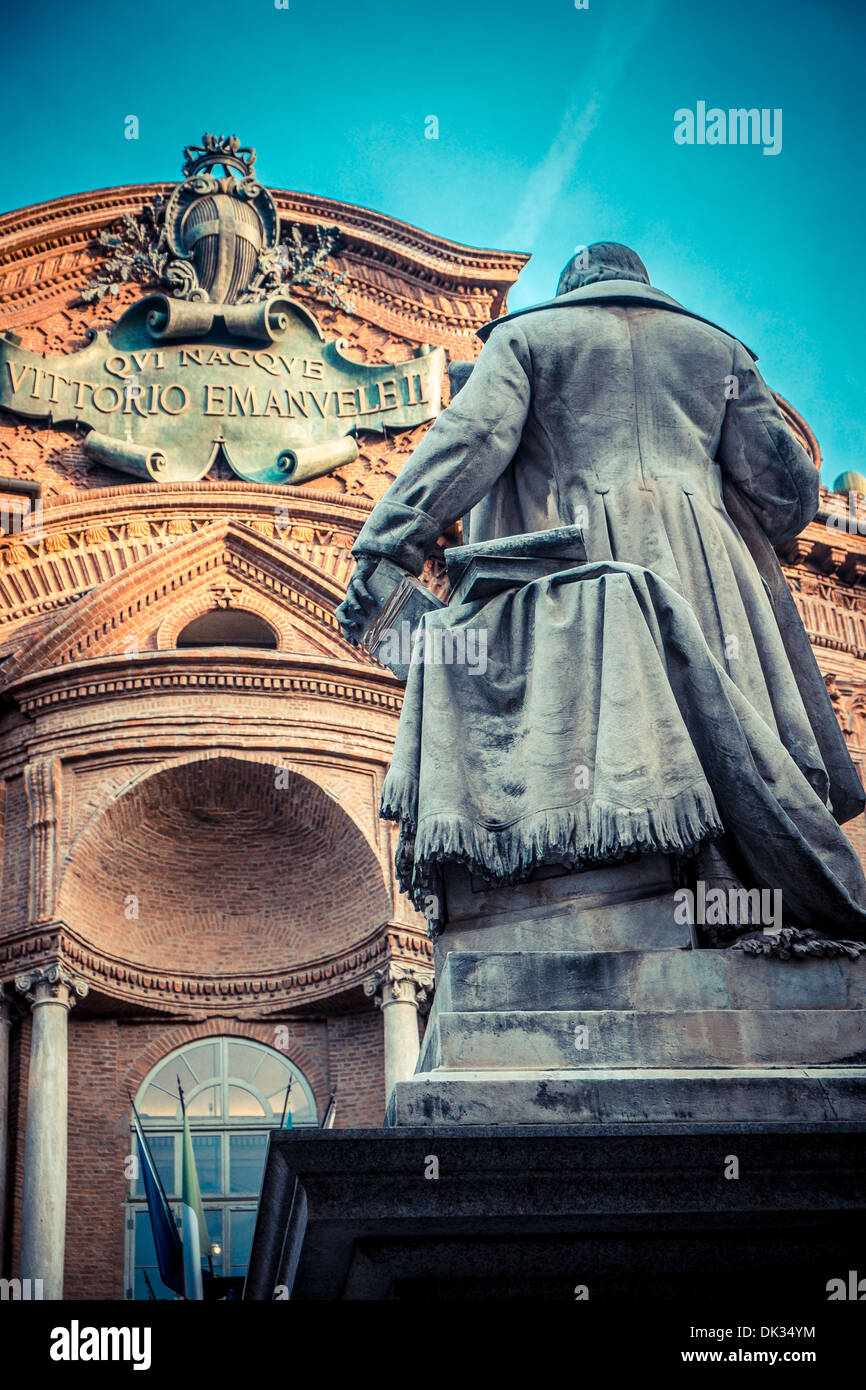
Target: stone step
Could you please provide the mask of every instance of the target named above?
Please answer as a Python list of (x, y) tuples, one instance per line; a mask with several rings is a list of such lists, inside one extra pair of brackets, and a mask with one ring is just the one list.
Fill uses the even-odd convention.
[(400, 1126), (473, 1125), (562, 1125), (652, 1122), (670, 1125), (739, 1123), (810, 1122), (866, 1123), (866, 1068), (693, 1069), (609, 1071), (597, 1069), (544, 1071), (453, 1072), (434, 1071), (397, 1084), (392, 1094), (386, 1124)]
[(437, 1009), (447, 1012), (560, 1010), (642, 1010), (649, 1011), (711, 1009), (853, 1009), (866, 1007), (866, 958), (853, 962), (841, 957), (788, 962), (747, 956), (738, 950), (664, 950), (600, 952), (450, 953), (445, 960), (436, 989)]
[(436, 1007), (430, 1019), (417, 1071), (476, 1069), (676, 1068), (747, 1067), (866, 1063), (866, 1009), (697, 1009), (673, 1011), (593, 1010), (519, 1010), (491, 1012), (448, 1012)]
[(673, 879), (668, 856), (647, 854), (634, 862), (559, 876), (550, 867), (531, 882), (493, 889), (476, 884), (468, 870), (460, 865), (446, 865), (444, 873), (447, 925), (433, 947), (438, 974), (447, 952), (607, 951), (678, 948), (689, 942), (689, 927), (677, 922)]

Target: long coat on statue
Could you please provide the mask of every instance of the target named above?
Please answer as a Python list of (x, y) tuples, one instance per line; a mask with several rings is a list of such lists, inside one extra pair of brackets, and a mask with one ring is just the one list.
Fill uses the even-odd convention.
[(502, 882), (516, 881), (544, 862), (583, 868), (638, 852), (684, 853), (725, 833), (751, 886), (782, 887), (786, 921), (840, 935), (866, 936), (866, 885), (854, 852), (837, 824), (863, 810), (863, 792), (772, 546), (795, 537), (817, 512), (817, 469), (790, 432), (750, 353), (739, 341), (646, 284), (618, 280), (588, 285), (534, 309), (509, 315), (482, 329), (485, 344), (467, 382), (433, 426), (360, 532), (355, 555), (386, 556), (416, 574), (443, 528), (462, 516), (468, 544), (568, 525), (582, 528), (588, 561), (481, 602), (450, 606), (425, 618), (425, 627), (484, 631), (487, 667), (419, 661), (412, 666), (382, 813), (401, 821), (400, 872), (416, 899), (431, 885), (430, 869), (451, 858)]

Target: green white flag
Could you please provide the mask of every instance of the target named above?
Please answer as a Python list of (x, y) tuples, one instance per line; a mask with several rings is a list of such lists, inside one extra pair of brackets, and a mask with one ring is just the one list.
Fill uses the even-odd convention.
[(183, 1106), (182, 1188), (182, 1234), (185, 1296), (187, 1300), (203, 1300), (201, 1260), (203, 1256), (210, 1256), (211, 1246), (204, 1215), (188, 1119)]

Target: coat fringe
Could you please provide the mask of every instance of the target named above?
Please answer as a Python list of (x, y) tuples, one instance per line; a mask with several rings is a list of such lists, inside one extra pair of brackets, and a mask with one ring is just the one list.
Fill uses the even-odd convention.
[(419, 905), (436, 877), (430, 869), (447, 861), (462, 864), (497, 886), (519, 882), (543, 864), (556, 863), (572, 868), (584, 868), (626, 858), (641, 852), (683, 854), (725, 833), (709, 783), (700, 781), (678, 793), (641, 809), (627, 809), (609, 804), (585, 801), (569, 807), (549, 808), (495, 829), (462, 816), (451, 817), (428, 815), (417, 825), (418, 788), (416, 779), (392, 766), (383, 788), (380, 816), (401, 825), (395, 864), (400, 886)]

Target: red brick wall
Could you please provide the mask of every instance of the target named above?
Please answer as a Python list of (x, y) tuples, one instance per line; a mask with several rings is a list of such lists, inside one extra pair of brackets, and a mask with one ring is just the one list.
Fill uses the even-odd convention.
[(0, 896), (0, 932), (13, 930), (27, 921), (29, 877), (29, 834), (27, 822), (27, 803), (22, 776), (15, 776), (6, 783), (4, 815), (4, 836), (2, 850), (2, 892)]
[(12, 1029), (10, 1039), (10, 1068), (9, 1085), (7, 1203), (6, 1244), (4, 1273), (17, 1270), (20, 1256), (20, 1216), (23, 1193), (24, 1163), (28, 1078), (31, 1031), (31, 1017), (28, 1011)]

